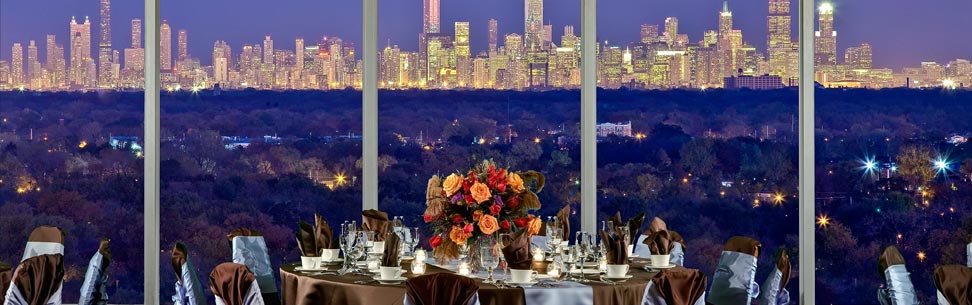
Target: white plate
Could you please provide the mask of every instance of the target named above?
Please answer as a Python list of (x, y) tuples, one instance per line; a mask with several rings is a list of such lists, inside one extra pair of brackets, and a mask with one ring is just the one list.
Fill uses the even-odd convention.
[(605, 279), (613, 281), (621, 281), (629, 279), (633, 277), (633, 275), (626, 275), (622, 277), (610, 277), (606, 275), (601, 276)]
[[(597, 269), (583, 269), (583, 274), (599, 274), (601, 270)], [(578, 269), (574, 269), (569, 273), (574, 274), (578, 274), (582, 272)]]
[(399, 276), (399, 277), (391, 279), (383, 279), (382, 280), (380, 276), (376, 276), (372, 278), (380, 283), (388, 285), (389, 284), (398, 284), (404, 282), (407, 278)]
[(677, 265), (671, 263), (667, 266), (660, 266), (662, 267), (651, 265), (646, 265), (645, 268), (650, 269), (658, 269), (656, 270), (670, 269), (676, 267)]
[(522, 287), (530, 287), (539, 282), (536, 280), (532, 280), (532, 281), (524, 283), (519, 283), (511, 281), (506, 281), (506, 283)]

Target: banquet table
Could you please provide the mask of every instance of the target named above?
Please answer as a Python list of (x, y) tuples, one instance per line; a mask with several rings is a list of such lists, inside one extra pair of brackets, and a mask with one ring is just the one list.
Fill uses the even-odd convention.
[[(370, 280), (370, 276), (349, 274), (345, 275), (324, 274), (296, 271), (299, 262), (281, 266), (280, 271), (283, 305), (371, 304), (380, 305), (403, 304), (406, 291), (404, 283), (391, 285), (380, 284), (375, 282), (358, 285), (357, 281)], [(630, 279), (615, 284), (599, 282), (596, 275), (589, 275), (590, 282), (579, 284), (572, 282), (550, 282), (556, 287), (500, 288), (490, 284), (484, 284), (481, 279), (475, 279), (479, 285), (479, 300), (482, 305), (521, 305), (562, 304), (563, 300), (542, 297), (575, 292), (580, 287), (588, 286), (592, 292), (591, 300), (578, 300), (582, 303), (598, 305), (625, 304), (642, 304), (647, 284), (656, 273), (644, 270), (645, 261), (634, 260), (630, 265)], [(428, 263), (425, 274), (451, 271)], [(417, 276), (407, 271), (403, 276), (409, 278)], [(333, 272), (341, 266), (334, 266), (328, 269)], [(405, 269), (410, 270), (409, 264), (403, 263)], [(539, 291), (535, 289), (548, 289), (556, 291)]]

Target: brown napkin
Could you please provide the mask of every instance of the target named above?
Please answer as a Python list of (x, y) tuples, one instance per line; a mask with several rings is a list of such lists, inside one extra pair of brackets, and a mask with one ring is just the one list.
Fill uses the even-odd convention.
[(0, 261), (0, 304), (5, 304), (5, 295), (11, 281), (13, 271), (11, 265), (5, 262)]
[(64, 278), (63, 256), (60, 254), (49, 254), (45, 255), (41, 255), (24, 260), (17, 268), (11, 283), (17, 287), (26, 301), (26, 305), (45, 305), (53, 294), (58, 291)]
[(108, 238), (102, 238), (99, 245), (99, 252), (102, 256), (102, 271), (101, 269), (102, 275), (106, 273), (109, 266), (111, 260), (110, 241)]
[(329, 225), (327, 221), (324, 217), (320, 215), (315, 213), (315, 240), (318, 247), (318, 251), (322, 253), (326, 249), (338, 249), (338, 243), (337, 239), (333, 238), (334, 235), (333, 230)]
[(627, 264), (627, 241), (619, 235), (613, 232), (609, 233), (602, 230), (601, 229), (600, 234), (605, 247), (606, 257), (607, 264), (617, 265), (618, 264)]
[(782, 274), (780, 286), (780, 291), (784, 290), (790, 278), (791, 270), (791, 264), (786, 249), (782, 246), (777, 252), (777, 257), (776, 264), (777, 268)]
[(215, 268), (210, 275), (210, 288), (214, 295), (223, 300), (224, 304), (229, 305), (244, 305), (244, 302), (246, 294), (255, 280), (254, 274), (247, 269), (245, 265), (233, 263), (222, 263)]
[(309, 224), (303, 221), (300, 221), (298, 230), (296, 235), (297, 243), (302, 255), (307, 257), (318, 256), (320, 255), (320, 251), (318, 250), (317, 243), (315, 236), (315, 231), (313, 227)]
[(399, 254), (399, 247), (400, 239), (397, 234), (393, 233), (387, 233), (384, 239), (384, 254), (381, 260), (381, 266), (386, 267), (399, 267), (399, 262), (398, 258)]
[(683, 237), (677, 232), (672, 230), (668, 230), (670, 236), (672, 241), (676, 242), (681, 244), (682, 246), (683, 251), (687, 248), (686, 243)]
[(557, 213), (556, 218), (559, 223), (562, 230), (562, 240), (568, 240), (570, 236), (570, 217), (571, 209), (569, 205), (566, 205)]
[(743, 253), (751, 255), (758, 258), (761, 251), (761, 243), (751, 238), (740, 236), (736, 236), (729, 239), (725, 245), (724, 250), (729, 251)]
[(188, 251), (185, 245), (177, 242), (174, 247), (172, 251), (171, 259), (171, 263), (175, 272), (177, 279), (178, 283), (184, 283), (182, 277), (183, 272), (182, 267), (187, 260)]
[(387, 213), (372, 209), (362, 212), (363, 220), (362, 229), (366, 231), (372, 231), (376, 233), (376, 240), (381, 241), (385, 238), (385, 233), (389, 232), (391, 225)]
[(895, 246), (888, 246), (883, 252), (879, 258), (878, 265), (878, 271), (882, 279), (886, 281), (885, 274), (885, 270), (889, 267), (895, 265), (904, 265), (905, 261), (903, 257)]
[(511, 269), (531, 269), (532, 257), (530, 250), (530, 237), (526, 229), (515, 232), (511, 242), (502, 249), (504, 257)]
[(664, 230), (653, 233), (647, 238), (643, 241), (643, 244), (646, 244), (649, 248), (652, 255), (669, 255), (674, 247), (674, 243), (669, 232)]
[(646, 215), (643, 211), (637, 216), (629, 219), (627, 224), (629, 228), (627, 239), (628, 244), (633, 244), (638, 240), (637, 232), (639, 232), (644, 224), (644, 222)]
[(615, 215), (607, 219), (610, 221), (612, 225), (609, 229), (617, 231), (616, 230), (617, 227), (622, 225), (623, 221), (619, 210)]
[(478, 292), (479, 286), (476, 281), (464, 276), (461, 276), (449, 273), (436, 273), (408, 279), (405, 283), (407, 297), (416, 305), (444, 305), (467, 304), (472, 297)]
[(962, 304), (960, 305), (972, 304), (972, 268), (959, 265), (946, 265), (937, 267), (934, 273), (934, 280), (936, 288), (938, 289), (950, 304)]
[(64, 244), (64, 240), (65, 234), (60, 228), (51, 226), (42, 226), (34, 229), (29, 236), (28, 241), (31, 242), (52, 242)]
[(644, 235), (650, 235), (655, 232), (664, 230), (668, 230), (667, 225), (662, 219), (658, 217), (654, 217), (647, 230), (648, 231), (645, 231)]
[(707, 284), (707, 278), (701, 271), (693, 269), (686, 269), (679, 267), (674, 269), (666, 270), (661, 271), (652, 278), (653, 286), (668, 305), (693, 305), (703, 294)]

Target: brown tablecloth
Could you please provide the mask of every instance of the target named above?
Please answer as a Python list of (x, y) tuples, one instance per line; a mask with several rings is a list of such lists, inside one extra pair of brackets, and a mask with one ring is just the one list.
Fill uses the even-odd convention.
[[(403, 304), (405, 293), (405, 284), (391, 285), (383, 285), (378, 283), (356, 284), (355, 281), (371, 279), (362, 275), (311, 275), (294, 270), (300, 263), (286, 264), (280, 268), (281, 287), (284, 305), (355, 305), (359, 304), (392, 305)], [(631, 304), (640, 304), (643, 298), (646, 285), (654, 274), (643, 270), (644, 262), (635, 260), (631, 265), (632, 279), (616, 285), (593, 282), (585, 283), (593, 288), (594, 305)], [(483, 284), (481, 280), (476, 280), (480, 283), (479, 298), (481, 305), (525, 305), (523, 288), (507, 288), (503, 289), (487, 284)], [(450, 271), (431, 265), (427, 265), (426, 274)], [(407, 277), (414, 277), (410, 272), (403, 275)], [(411, 270), (408, 265), (404, 263), (405, 270)]]

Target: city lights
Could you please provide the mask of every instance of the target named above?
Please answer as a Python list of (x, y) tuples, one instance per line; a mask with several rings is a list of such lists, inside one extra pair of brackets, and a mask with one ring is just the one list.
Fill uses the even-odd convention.
[(918, 259), (922, 262), (924, 262), (924, 261), (927, 257), (926, 253), (923, 251), (919, 251), (917, 254)]
[(778, 206), (783, 204), (785, 200), (785, 196), (781, 193), (776, 193), (773, 197), (774, 203), (775, 205), (779, 205)]
[(829, 226), (830, 223), (830, 219), (827, 215), (823, 215), (823, 214), (817, 217), (817, 223), (818, 227), (823, 228), (825, 228)]

